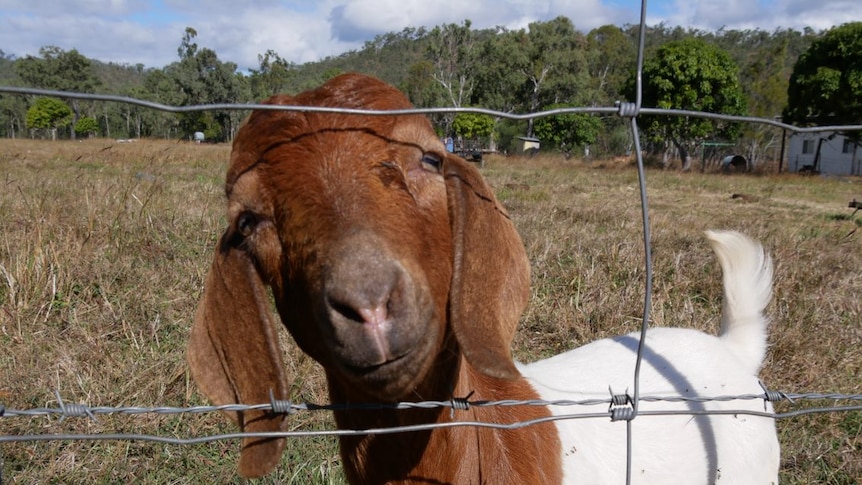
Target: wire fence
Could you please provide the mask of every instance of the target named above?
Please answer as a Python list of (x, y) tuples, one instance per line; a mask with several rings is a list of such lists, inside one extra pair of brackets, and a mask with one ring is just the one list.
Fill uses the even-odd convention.
[[(421, 108), (381, 111), (375, 110), (237, 103), (175, 106), (122, 96), (61, 91), (22, 87), (0, 86), (0, 93), (124, 103), (172, 113), (231, 110), (273, 110), (378, 116), (469, 112), (516, 120), (525, 120), (571, 113), (589, 113), (621, 116), (629, 122), (636, 156), (643, 226), (645, 290), (640, 338), (634, 370), (633, 393), (611, 394), (606, 398), (572, 401), (525, 400), (480, 401), (454, 397), (447, 401), (352, 404), (324, 404), (302, 403), (273, 399), (267, 403), (182, 407), (125, 407), (91, 406), (78, 403), (66, 403), (57, 392), (58, 408), (11, 409), (0, 403), (0, 419), (45, 417), (98, 419), (99, 415), (119, 414), (126, 415), (158, 414), (167, 415), (259, 410), (283, 414), (320, 411), (449, 408), (453, 416), (471, 407), (552, 406), (578, 407), (606, 405), (607, 412), (576, 412), (509, 424), (469, 421), (458, 421), (376, 429), (303, 430), (259, 433), (242, 432), (185, 438), (125, 433), (0, 435), (0, 443), (63, 440), (90, 441), (119, 440), (145, 441), (175, 445), (191, 445), (252, 437), (275, 437), (294, 438), (314, 436), (340, 436), (397, 433), (466, 426), (499, 429), (517, 429), (551, 421), (574, 419), (607, 419), (627, 422), (627, 460), (626, 483), (630, 483), (632, 474), (631, 423), (638, 417), (678, 415), (752, 415), (780, 420), (811, 414), (862, 411), (862, 395), (827, 393), (786, 393), (763, 388), (763, 393), (706, 397), (662, 396), (640, 395), (640, 373), (646, 334), (649, 325), (652, 294), (652, 253), (645, 171), (637, 119), (638, 115), (660, 115), (705, 118), (724, 121), (762, 124), (795, 133), (862, 131), (862, 125), (846, 125), (799, 127), (773, 119), (674, 109), (642, 107), (642, 80), (647, 1), (642, 0), (640, 15), (636, 79), (636, 101), (618, 102), (612, 107), (587, 107), (565, 108), (519, 114), (474, 107)], [(649, 411), (639, 409), (639, 403), (647, 402), (705, 403), (762, 400), (765, 411), (688, 409)], [(768, 411), (767, 403), (787, 402), (797, 409), (781, 413)], [(803, 403), (828, 401), (832, 404), (803, 407)], [(2, 483), (2, 456), (0, 456), (0, 483)]]

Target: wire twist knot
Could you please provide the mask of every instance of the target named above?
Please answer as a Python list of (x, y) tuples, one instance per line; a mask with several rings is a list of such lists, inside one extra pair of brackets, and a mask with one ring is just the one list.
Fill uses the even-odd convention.
[(61, 403), (62, 416), (61, 420), (70, 417), (88, 417), (95, 420), (95, 417), (87, 405), (76, 403)]
[(295, 412), (292, 401), (288, 400), (284, 400), (276, 399), (272, 390), (270, 390), (270, 404), (272, 412), (276, 414), (292, 414)]
[(620, 421), (622, 420), (629, 421), (635, 418), (635, 413), (631, 398), (628, 394), (614, 394), (612, 393), (609, 411), (611, 415), (611, 421)]
[(59, 391), (55, 391), (55, 395), (59, 404), (62, 413), (61, 422), (68, 417), (88, 417), (93, 420), (97, 421), (95, 417), (88, 406), (76, 403), (65, 403), (61, 397)]
[[(764, 392), (764, 400), (767, 402), (778, 402), (786, 400), (790, 401), (793, 405), (796, 402), (785, 393), (781, 391), (775, 391), (771, 390), (761, 381), (759, 384)], [(765, 403), (763, 407), (766, 407)]]
[(628, 117), (628, 118), (637, 116), (639, 113), (639, 108), (637, 104), (630, 102), (616, 101), (615, 105), (618, 109), (618, 114), (622, 117)]
[(469, 410), (470, 406), (469, 399), (474, 393), (476, 391), (471, 391), (468, 395), (462, 398), (452, 397), (450, 400), (450, 404), (451, 408), (450, 413), (450, 417), (454, 418), (455, 410), (464, 411)]

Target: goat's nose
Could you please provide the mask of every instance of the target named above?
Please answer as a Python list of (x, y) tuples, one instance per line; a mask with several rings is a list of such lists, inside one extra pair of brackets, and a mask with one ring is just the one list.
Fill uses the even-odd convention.
[[(327, 303), (333, 313), (348, 321), (365, 324), (380, 325), (386, 322), (389, 316), (389, 301), (391, 293), (389, 284), (378, 285), (371, 282), (372, 287), (358, 287), (352, 280), (341, 284), (330, 284), (327, 293)], [(368, 279), (363, 278), (368, 285)]]
[(404, 278), (403, 270), (395, 258), (379, 245), (362, 238), (353, 238), (347, 249), (335, 252), (332, 256), (325, 279), (325, 298), (330, 311), (336, 316), (356, 323), (381, 324), (386, 321), (398, 292)]
[(386, 305), (379, 305), (373, 308), (362, 308), (358, 309), (358, 313), (365, 323), (378, 325), (386, 321), (388, 317), (388, 311)]
[(415, 343), (415, 336), (418, 332), (416, 289), (409, 273), (387, 246), (376, 237), (358, 234), (351, 238), (336, 251), (332, 251), (324, 282), (324, 291), (326, 318), (336, 340), (342, 356), (350, 366), (363, 368), (378, 365), (400, 357)]

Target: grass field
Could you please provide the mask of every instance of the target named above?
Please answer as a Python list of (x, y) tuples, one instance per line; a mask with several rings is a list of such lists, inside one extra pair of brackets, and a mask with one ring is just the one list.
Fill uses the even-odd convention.
[[(78, 143), (0, 140), (0, 404), (17, 409), (58, 406), (55, 390), (68, 402), (110, 406), (189, 406), (203, 403), (188, 375), (183, 351), (214, 245), (225, 224), (222, 182), (230, 147), (147, 141), (121, 144), (110, 140), (90, 140)], [(771, 389), (796, 392), (862, 393), (862, 215), (846, 207), (851, 199), (862, 199), (862, 179), (792, 176), (729, 176), (654, 170), (648, 172), (654, 259), (653, 325), (693, 327), (716, 332), (721, 302), (720, 271), (701, 233), (708, 228), (738, 229), (762, 241), (777, 262), (768, 360), (762, 375)], [(603, 337), (631, 331), (640, 327), (644, 276), (637, 176), (630, 164), (585, 163), (554, 158), (491, 158), (483, 172), (515, 219), (533, 265), (533, 294), (515, 343), (515, 356), (528, 362)], [(177, 446), (125, 441), (81, 442), (0, 443), (0, 464), (3, 483), (234, 483), (238, 442)], [(786, 484), (856, 484), (862, 476), (862, 411), (795, 418), (778, 422), (783, 450), (781, 481)], [(185, 437), (234, 431), (220, 415), (182, 415), (100, 416), (96, 419), (0, 418), (0, 435), (43, 433), (140, 433)], [(278, 473), (254, 483), (343, 483), (335, 438), (291, 439)], [(293, 401), (326, 403), (325, 383), (318, 367), (284, 336), (284, 347), (293, 378)], [(326, 413), (293, 415), (294, 429), (322, 429), (334, 426)]]

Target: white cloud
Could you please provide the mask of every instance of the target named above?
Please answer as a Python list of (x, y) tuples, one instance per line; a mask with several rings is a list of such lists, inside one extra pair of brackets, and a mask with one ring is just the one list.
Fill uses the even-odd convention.
[(88, 16), (92, 15), (103, 16), (118, 16), (127, 15), (133, 12), (148, 8), (149, 3), (145, 0), (69, 0), (61, 2), (54, 0), (31, 0), (27, 1), (13, 0), (0, 0), (0, 12), (5, 13), (13, 12), (32, 15), (59, 16)]
[(711, 30), (715, 30), (722, 27), (729, 29), (759, 29), (769, 31), (779, 28), (792, 28), (800, 30), (808, 26), (816, 30), (824, 30), (836, 25), (862, 19), (862, 3), (858, 0), (726, 0), (719, 2), (712, 0), (674, 0), (673, 4), (658, 15), (650, 17), (651, 23), (665, 22), (669, 24)]
[[(524, 28), (530, 22), (565, 15), (583, 32), (604, 24), (637, 24), (640, 5), (636, 0), (304, 0), (164, 0), (157, 2), (142, 0), (28, 0), (0, 0), (0, 47), (6, 54), (37, 55), (40, 47), (52, 44), (67, 50), (75, 48), (88, 57), (105, 61), (161, 67), (177, 60), (176, 49), (187, 25), (198, 31), (197, 44), (214, 49), (222, 60), (235, 62), (242, 68), (256, 67), (258, 55), (271, 48), (288, 60), (301, 63), (359, 48), (376, 35), (412, 27), (428, 27), (470, 19), (474, 28), (489, 28), (499, 25), (513, 29)], [(720, 28), (758, 28), (770, 30), (780, 27), (824, 29), (845, 22), (862, 19), (862, 1), (857, 0), (664, 0), (650, 1), (648, 22), (712, 30)]]
[(476, 28), (486, 28), (502, 26), (512, 29), (525, 28), (531, 21), (548, 20), (561, 15), (569, 17), (579, 29), (586, 30), (608, 23), (621, 23), (636, 21), (629, 8), (627, 16), (624, 9), (605, 6), (600, 0), (552, 0), (538, 1), (516, 0), (476, 0), (468, 2), (461, 0), (446, 0), (435, 2), (430, 6), (428, 0), (351, 0), (337, 3), (329, 13), (334, 37), (350, 41), (370, 38), (377, 34), (393, 31), (399, 31), (406, 27), (430, 27), (447, 23), (459, 23), (468, 18)]
[(331, 41), (329, 31), (329, 25), (325, 17), (315, 13), (297, 13), (278, 8), (246, 10), (231, 18), (225, 18), (210, 26), (211, 32), (207, 31), (206, 38), (201, 33), (201, 45), (211, 46), (220, 56), (237, 62), (241, 68), (257, 67), (257, 55), (272, 49), (285, 59), (299, 63), (314, 61), (326, 56), (349, 49), (353, 44)]
[[(87, 57), (109, 62), (134, 64), (139, 62), (149, 66), (161, 66), (164, 60), (164, 53), (174, 51), (179, 42), (168, 42), (164, 36), (153, 35), (149, 29), (133, 22), (85, 16), (52, 16), (38, 17), (23, 15), (6, 18), (0, 25), (0, 30), (14, 33), (15, 41), (10, 43), (5, 34), (0, 34), (0, 46), (4, 46), (7, 54), (14, 54), (20, 57), (27, 55), (37, 56), (41, 47), (53, 45), (66, 50), (76, 49)], [(11, 43), (15, 48), (7, 48)]]

